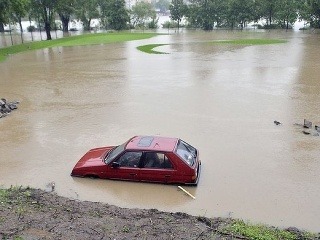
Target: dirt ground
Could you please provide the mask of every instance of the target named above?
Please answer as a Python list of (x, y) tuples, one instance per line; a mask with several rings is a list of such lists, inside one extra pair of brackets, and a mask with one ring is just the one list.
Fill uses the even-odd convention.
[[(217, 218), (212, 219), (201, 217), (190, 216), (184, 213), (172, 213), (162, 212), (155, 209), (146, 210), (140, 209), (127, 209), (100, 203), (95, 203), (86, 201), (82, 202), (58, 196), (54, 193), (49, 193), (41, 190), (24, 188), (12, 188), (5, 194), (0, 192), (0, 239), (24, 239), (28, 240), (45, 239), (153, 239), (249, 239), (242, 236), (236, 236), (222, 230), (234, 220)], [(300, 234), (297, 229), (297, 236)]]

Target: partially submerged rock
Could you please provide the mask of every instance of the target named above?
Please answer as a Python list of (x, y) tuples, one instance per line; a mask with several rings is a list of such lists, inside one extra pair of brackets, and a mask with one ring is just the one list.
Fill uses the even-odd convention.
[(11, 112), (12, 111), (18, 109), (17, 104), (19, 104), (19, 101), (15, 101), (9, 102), (4, 98), (1, 98), (0, 101), (0, 118), (4, 117), (10, 114)]

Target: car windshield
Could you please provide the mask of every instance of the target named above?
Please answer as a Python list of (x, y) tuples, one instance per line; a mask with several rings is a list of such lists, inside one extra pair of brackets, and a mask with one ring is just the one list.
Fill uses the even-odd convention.
[(193, 147), (187, 143), (181, 140), (179, 140), (177, 146), (176, 152), (188, 165), (193, 166), (195, 162), (197, 154), (197, 150)]
[(115, 147), (106, 155), (106, 156), (104, 160), (105, 163), (107, 164), (111, 162), (113, 160), (124, 150), (126, 143), (123, 144)]

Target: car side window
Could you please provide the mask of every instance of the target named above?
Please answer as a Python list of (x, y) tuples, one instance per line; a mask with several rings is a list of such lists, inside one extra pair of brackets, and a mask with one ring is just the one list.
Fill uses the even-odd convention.
[(120, 167), (134, 167), (134, 168), (138, 167), (140, 159), (142, 155), (142, 152), (127, 152), (123, 154), (117, 161), (119, 163)]
[(142, 165), (143, 168), (148, 168), (167, 169), (172, 169), (173, 167), (170, 161), (165, 155), (164, 153), (148, 152), (146, 152), (144, 161)]
[(163, 163), (162, 164), (163, 168), (168, 169), (173, 169), (173, 166), (170, 160), (163, 154), (164, 159), (163, 157)]

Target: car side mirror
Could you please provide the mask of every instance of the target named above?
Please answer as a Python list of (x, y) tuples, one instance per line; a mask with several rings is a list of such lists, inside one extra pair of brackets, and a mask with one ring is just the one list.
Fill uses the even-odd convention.
[(112, 162), (111, 167), (114, 168), (119, 168), (120, 166), (121, 165), (117, 162)]

